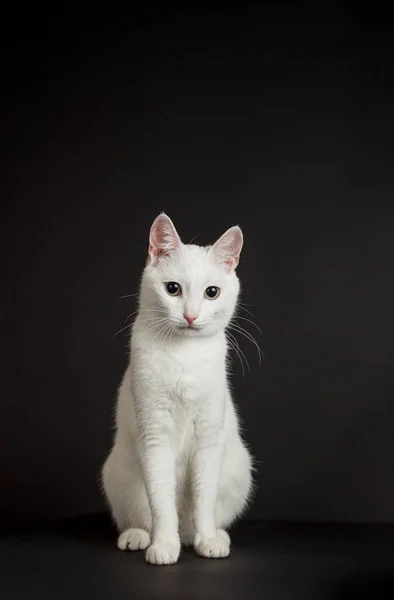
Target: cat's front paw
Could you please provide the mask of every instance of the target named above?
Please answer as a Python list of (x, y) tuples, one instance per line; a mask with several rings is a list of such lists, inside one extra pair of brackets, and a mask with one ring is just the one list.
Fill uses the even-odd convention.
[(200, 556), (208, 558), (224, 558), (230, 555), (230, 538), (226, 531), (218, 529), (215, 537), (207, 538), (203, 537), (198, 534), (196, 535), (194, 545), (196, 551)]
[(138, 550), (144, 550), (149, 546), (150, 542), (150, 536), (148, 532), (142, 529), (134, 528), (130, 528), (121, 533), (118, 539), (118, 548), (122, 550), (129, 550), (133, 551)]
[(148, 549), (146, 553), (146, 561), (151, 564), (160, 565), (167, 565), (176, 563), (179, 557), (180, 551), (180, 542), (168, 541), (154, 541)]

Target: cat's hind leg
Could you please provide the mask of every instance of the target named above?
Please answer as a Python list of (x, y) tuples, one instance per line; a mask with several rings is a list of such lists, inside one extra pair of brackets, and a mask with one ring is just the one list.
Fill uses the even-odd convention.
[(233, 463), (225, 458), (219, 484), (215, 520), (218, 529), (227, 529), (238, 518), (244, 513), (248, 505), (252, 490), (251, 460), (248, 451), (241, 445), (239, 452), (241, 456), (239, 461)]
[(210, 544), (196, 544), (196, 550), (200, 555), (208, 557), (223, 557), (229, 555), (231, 542), (230, 537), (226, 530), (246, 509), (252, 488), (251, 463), (251, 458), (247, 450), (240, 439), (236, 438), (231, 444), (224, 456), (219, 482), (215, 516), (215, 522), (217, 529), (217, 534)]
[(115, 446), (105, 463), (102, 472), (102, 479), (104, 491), (114, 520), (120, 533), (117, 544), (120, 550), (144, 550), (150, 545), (152, 524), (151, 514), (141, 471), (138, 463), (123, 460), (118, 454)]

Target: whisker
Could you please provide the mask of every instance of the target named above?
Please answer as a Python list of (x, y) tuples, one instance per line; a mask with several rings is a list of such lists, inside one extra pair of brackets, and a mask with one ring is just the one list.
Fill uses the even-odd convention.
[(244, 364), (241, 356), (239, 352), (240, 349), (235, 337), (229, 332), (227, 330), (227, 335), (231, 336), (232, 337), (228, 339), (228, 341), (231, 347), (236, 353), (241, 365), (243, 377), (245, 377), (245, 373)]
[(173, 327), (170, 337), (170, 343), (172, 340), (172, 338), (175, 332), (177, 327), (175, 323), (173, 326)]
[[(245, 308), (245, 304), (244, 306), (241, 302), (238, 302), (238, 306), (237, 307), (241, 308), (243, 310), (253, 317), (256, 318), (254, 314), (249, 310)], [(249, 306), (248, 304), (247, 306)]]
[(123, 295), (117, 298), (119, 299), (123, 299), (133, 297), (139, 296), (139, 294), (137, 293), (132, 293), (134, 294)]
[(155, 321), (163, 319), (166, 319), (166, 317), (151, 317), (146, 319), (138, 320), (138, 323), (141, 323), (151, 321)]
[(251, 333), (245, 329), (237, 323), (232, 322), (231, 325), (231, 329), (240, 333), (243, 335), (250, 341), (255, 345), (256, 345), (258, 349), (262, 352), (257, 342)]
[(258, 354), (259, 359), (259, 363), (260, 367), (261, 365), (262, 360), (265, 360), (264, 354), (261, 349), (257, 342), (250, 332), (249, 332), (243, 328), (238, 324), (231, 323), (229, 326), (230, 328), (244, 336), (247, 339), (256, 347)]
[(163, 308), (156, 308), (152, 307), (150, 308), (143, 309), (139, 309), (135, 312), (168, 312)]
[(176, 327), (174, 323), (171, 323), (171, 326), (165, 337), (165, 341), (167, 342), (167, 348), (171, 342), (172, 336), (174, 332)]
[(262, 331), (261, 330), (256, 323), (255, 323), (251, 320), (247, 318), (243, 317), (239, 315), (237, 315), (234, 320), (241, 319), (250, 323), (259, 331), (260, 335), (262, 335)]
[(139, 314), (143, 312), (158, 312), (162, 314), (164, 313), (165, 314), (168, 312), (163, 309), (138, 309), (129, 314), (125, 321), (125, 323), (129, 321), (134, 315)]
[(132, 324), (128, 324), (126, 325), (112, 336), (113, 339), (115, 337), (123, 331), (132, 326), (130, 325)]
[(167, 321), (167, 319), (165, 318), (160, 318), (154, 323), (150, 325), (145, 329), (141, 332), (141, 333), (136, 339), (140, 340), (144, 335), (150, 332), (155, 330), (158, 327), (164, 324), (162, 323)]
[(194, 240), (198, 237), (202, 235), (200, 232), (199, 234), (195, 235), (191, 240), (189, 243), (190, 244), (192, 244)]
[(168, 312), (164, 309), (151, 308), (149, 309), (139, 309), (141, 308), (137, 309), (131, 313), (132, 315), (137, 313), (148, 312), (155, 312), (166, 313)]
[(127, 316), (126, 320), (125, 318), (125, 323), (127, 323), (132, 317), (138, 313), (138, 311), (135, 311), (133, 312)]
[[(228, 357), (228, 361), (233, 363), (236, 362), (236, 359), (240, 360), (236, 350), (233, 345), (231, 341), (228, 338), (227, 343), (228, 341), (228, 347), (229, 351), (227, 357)], [(231, 353), (233, 352), (234, 351), (236, 357), (234, 360)], [(242, 370), (242, 375), (244, 378), (244, 370)]]
[(250, 366), (246, 356), (245, 354), (239, 345), (238, 341), (235, 337), (234, 335), (229, 332), (228, 332), (232, 337), (233, 338), (238, 350), (242, 356), (247, 366), (249, 373), (251, 372)]
[(172, 324), (171, 322), (167, 322), (167, 324), (164, 324), (164, 325), (158, 332), (151, 341), (149, 348), (150, 348), (157, 337), (162, 333), (167, 330), (168, 326), (172, 327), (171, 326)]
[[(112, 336), (113, 338), (117, 336), (120, 333), (129, 327), (131, 327), (131, 324), (126, 322), (132, 318), (130, 317), (132, 317), (138, 313), (143, 312), (145, 310), (141, 311), (136, 310), (130, 314), (126, 319), (125, 323), (128, 323), (118, 331)], [(152, 319), (145, 319), (148, 321), (154, 321), (152, 320), (159, 318), (157, 317), (152, 317)], [(163, 310), (162, 312), (164, 313), (167, 312)]]
[(128, 324), (114, 334), (112, 337), (113, 338), (115, 337), (122, 332), (128, 328), (132, 326), (129, 324)]

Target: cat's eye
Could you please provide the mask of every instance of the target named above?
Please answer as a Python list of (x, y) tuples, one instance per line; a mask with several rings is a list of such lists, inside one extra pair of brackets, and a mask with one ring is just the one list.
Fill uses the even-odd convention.
[(220, 294), (220, 290), (218, 287), (214, 286), (211, 286), (207, 288), (204, 293), (205, 298), (209, 299), (210, 300), (216, 299), (219, 295)]
[(167, 293), (172, 296), (179, 296), (181, 293), (182, 289), (180, 285), (176, 282), (169, 282), (165, 284), (165, 285)]

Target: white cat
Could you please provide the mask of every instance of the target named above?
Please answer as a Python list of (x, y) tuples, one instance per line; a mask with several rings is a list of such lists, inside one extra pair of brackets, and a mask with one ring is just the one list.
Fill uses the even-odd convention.
[(123, 550), (147, 549), (146, 562), (160, 565), (174, 563), (178, 560), (181, 544), (193, 545), (199, 555), (212, 558), (227, 557), (230, 551), (230, 537), (225, 530), (245, 509), (252, 490), (252, 460), (240, 435), (238, 420), (231, 396), (226, 375), (227, 344), (225, 331), (234, 313), (240, 286), (235, 272), (243, 242), (243, 236), (239, 227), (232, 227), (211, 247), (183, 245), (171, 220), (164, 213), (155, 219), (150, 231), (148, 262), (143, 273), (140, 292), (140, 308), (132, 328), (130, 361), (119, 390), (117, 405), (115, 441), (102, 472), (104, 490), (119, 531), (118, 547)]

